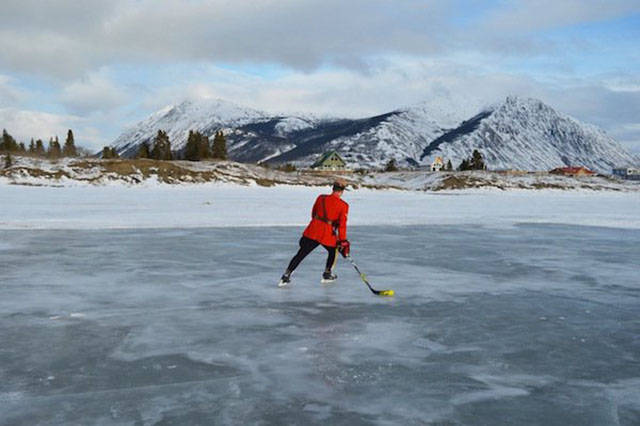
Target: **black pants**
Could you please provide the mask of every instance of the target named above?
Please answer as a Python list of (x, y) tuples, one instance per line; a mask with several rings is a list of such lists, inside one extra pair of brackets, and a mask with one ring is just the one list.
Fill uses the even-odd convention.
[[(290, 273), (295, 270), (303, 259), (317, 247), (320, 243), (304, 236), (299, 241), (300, 248), (296, 255), (292, 258), (286, 271)], [(328, 252), (328, 256), (326, 264), (326, 271), (331, 271), (334, 265), (336, 257), (336, 247), (332, 247), (323, 245), (323, 246)]]

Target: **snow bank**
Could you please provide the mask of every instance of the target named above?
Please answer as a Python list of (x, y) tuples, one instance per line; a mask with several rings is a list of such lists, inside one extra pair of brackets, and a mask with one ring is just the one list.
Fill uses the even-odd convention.
[[(0, 184), (0, 229), (101, 229), (124, 228), (175, 228), (253, 226), (303, 226), (308, 222), (312, 203), (322, 189), (299, 186), (284, 186), (265, 187), (215, 183), (183, 186), (147, 183), (143, 185), (129, 186), (118, 185), (106, 186), (34, 187)], [(630, 228), (640, 228), (640, 194), (636, 192), (627, 193), (543, 190), (539, 191), (520, 191), (474, 190), (432, 193), (407, 191), (362, 189), (347, 192), (344, 198), (350, 205), (350, 225), (475, 224), (484, 226), (501, 227), (521, 223), (551, 223)]]

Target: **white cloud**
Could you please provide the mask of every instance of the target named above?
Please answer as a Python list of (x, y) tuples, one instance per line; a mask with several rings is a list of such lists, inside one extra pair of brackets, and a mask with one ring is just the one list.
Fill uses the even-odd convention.
[[(433, 55), (446, 56), (459, 51), (498, 51), (501, 55), (536, 54), (553, 50), (546, 40), (530, 36), (533, 31), (614, 18), (640, 10), (637, 0), (524, 0), (490, 3), (473, 12), (467, 25), (456, 24), (456, 19), (465, 14), (465, 3), (445, 0), (415, 1), (379, 0), (255, 0), (251, 1), (205, 0), (192, 1), (118, 0), (71, 1), (4, 0), (0, 20), (0, 64), (13, 70), (63, 77), (78, 76), (89, 70), (116, 63), (165, 63), (175, 61), (203, 61), (235, 63), (275, 63), (307, 71), (329, 64), (356, 69), (367, 69), (371, 57), (392, 54), (429, 56)], [(470, 2), (469, 9), (479, 8), (477, 3)], [(528, 38), (516, 36), (528, 33)]]
[[(65, 77), (81, 75), (85, 71), (116, 62), (155, 62), (203, 60), (228, 62), (279, 63), (296, 68), (310, 70), (328, 62), (359, 66), (367, 56), (384, 52), (430, 52), (436, 49), (441, 28), (446, 20), (441, 18), (452, 12), (446, 1), (432, 1), (428, 6), (419, 6), (414, 2), (392, 2), (388, 0), (353, 0), (346, 2), (339, 0), (257, 0), (250, 2), (231, 2), (224, 0), (192, 1), (103, 1), (78, 3), (70, 1), (46, 3), (29, 0), (5, 0), (0, 18), (0, 64), (15, 70)], [(402, 25), (390, 25), (390, 15)]]
[[(164, 63), (176, 61), (204, 61), (234, 63), (265, 63), (280, 64), (307, 72), (329, 64), (355, 69), (368, 69), (372, 57), (394, 54), (427, 56), (435, 54), (449, 55), (453, 51), (472, 49), (486, 49), (477, 40), (488, 38), (474, 29), (454, 25), (453, 21), (460, 12), (455, 3), (443, 0), (419, 1), (365, 0), (263, 0), (230, 2), (225, 0), (179, 1), (100, 1), (79, 3), (67, 0), (59, 2), (45, 3), (32, 0), (5, 0), (0, 18), (0, 64), (17, 71), (54, 75), (63, 78), (81, 75), (88, 70), (115, 63)], [(533, 41), (513, 40), (506, 34), (490, 31), (500, 39), (491, 41), (504, 52), (540, 50), (545, 46)]]
[(7, 107), (22, 102), (28, 98), (27, 94), (22, 90), (14, 86), (14, 84), (11, 78), (7, 76), (0, 74), (0, 107)]
[(640, 75), (634, 75), (626, 74), (620, 73), (622, 74), (611, 76), (603, 76), (603, 84), (608, 88), (613, 91), (628, 92), (640, 92)]
[(629, 148), (634, 152), (640, 154), (640, 122), (638, 122), (616, 127), (610, 131), (611, 136)]
[(0, 57), (0, 66), (13, 71), (48, 76), (68, 77), (81, 75), (88, 70), (94, 67), (96, 53), (90, 51), (95, 49), (87, 40), (78, 40), (56, 33), (48, 33), (39, 31), (27, 32), (16, 30), (6, 30), (0, 26), (0, 49), (3, 53)]
[(58, 136), (62, 141), (66, 136), (68, 129), (72, 129), (74, 133), (76, 144), (96, 151), (107, 142), (101, 132), (79, 117), (71, 115), (52, 114), (38, 111), (24, 110), (13, 108), (0, 108), (0, 122), (5, 129), (17, 140), (28, 145), (31, 138), (37, 139), (41, 139), (46, 142), (52, 137)]
[(525, 0), (515, 0), (510, 2), (506, 2), (503, 7), (498, 8), (489, 13), (483, 26), (484, 30), (494, 32), (525, 33), (547, 29), (607, 20), (617, 18), (626, 14), (640, 11), (640, 4), (634, 0)]
[(130, 101), (130, 97), (124, 89), (118, 86), (107, 76), (105, 72), (95, 72), (64, 87), (60, 96), (61, 103), (72, 113), (84, 116), (90, 113), (99, 112), (107, 112), (123, 105)]
[(67, 130), (78, 122), (78, 118), (73, 116), (69, 116), (46, 113), (37, 111), (21, 110), (13, 108), (2, 108), (0, 111), (0, 121), (15, 138), (20, 141), (27, 142), (32, 138), (46, 140), (56, 135), (60, 137), (66, 135)]

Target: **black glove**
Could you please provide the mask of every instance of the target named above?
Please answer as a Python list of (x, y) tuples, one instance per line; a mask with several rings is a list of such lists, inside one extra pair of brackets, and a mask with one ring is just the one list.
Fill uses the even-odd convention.
[(338, 242), (338, 250), (341, 255), (345, 258), (349, 256), (350, 250), (350, 244), (348, 240), (343, 240)]

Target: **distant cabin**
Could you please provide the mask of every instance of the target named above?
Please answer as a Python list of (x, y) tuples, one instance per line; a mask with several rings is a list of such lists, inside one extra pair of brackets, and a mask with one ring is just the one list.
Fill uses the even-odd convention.
[(431, 165), (431, 171), (435, 171), (437, 172), (441, 171), (444, 167), (444, 163), (442, 157), (439, 156), (435, 158)]
[(568, 176), (591, 176), (595, 174), (594, 172), (582, 166), (577, 167), (564, 167), (553, 169), (548, 173)]
[(346, 171), (348, 170), (345, 162), (336, 151), (329, 151), (321, 156), (311, 167), (312, 169), (320, 171)]
[(636, 168), (624, 167), (626, 168), (617, 168), (613, 169), (613, 175), (624, 179), (635, 180), (640, 180), (640, 169)]

